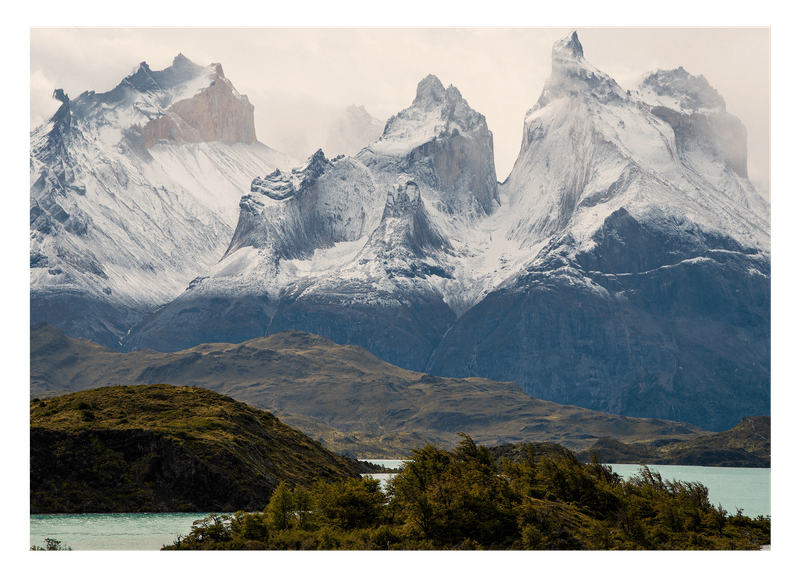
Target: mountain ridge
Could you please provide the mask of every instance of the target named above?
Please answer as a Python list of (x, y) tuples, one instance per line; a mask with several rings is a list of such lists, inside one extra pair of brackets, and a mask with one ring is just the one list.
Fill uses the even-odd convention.
[[(118, 348), (121, 338), (146, 315), (178, 295), (192, 279), (220, 259), (236, 223), (241, 190), (265, 167), (288, 167), (297, 162), (255, 140), (252, 105), (234, 89), (219, 65), (197, 66), (180, 54), (165, 71), (152, 71), (145, 63), (108, 93), (87, 91), (71, 101), (62, 89), (53, 94), (62, 104), (51, 120), (31, 133), (30, 205), (31, 324), (44, 319), (69, 331)], [(240, 126), (247, 138), (238, 138), (230, 125)], [(232, 123), (219, 125), (219, 116), (228, 117)], [(220, 125), (219, 132), (208, 128)]]
[(148, 350), (123, 353), (83, 339), (73, 339), (42, 322), (31, 331), (31, 397), (43, 398), (86, 389), (121, 384), (169, 383), (173, 385), (203, 387), (271, 412), (284, 422), (321, 441), (332, 451), (353, 457), (408, 456), (413, 448), (430, 443), (446, 446), (458, 444), (458, 432), (466, 432), (478, 441), (494, 444), (530, 441), (550, 441), (575, 449), (584, 449), (603, 435), (645, 443), (664, 438), (689, 440), (709, 432), (690, 424), (611, 415), (530, 398), (516, 383), (500, 383), (480, 378), (452, 379), (395, 367), (358, 346), (337, 344), (324, 337), (292, 330), (236, 344), (209, 343), (171, 354)]
[(635, 91), (627, 91), (588, 62), (575, 32), (553, 45), (551, 75), (535, 105), (526, 113), (519, 158), (504, 183), (496, 183), (492, 137), (484, 116), (470, 108), (460, 91), (430, 74), (420, 82), (412, 104), (387, 120), (383, 134), (353, 157), (327, 158), (321, 150), (293, 168), (261, 170), (240, 197), (238, 222), (221, 260), (203, 269), (178, 296), (143, 315), (120, 340), (119, 349), (151, 348), (174, 351), (205, 342), (237, 342), (290, 329), (322, 334), (339, 343), (362, 345), (385, 360), (408, 369), (457, 378), (477, 376), (518, 383), (530, 396), (612, 413), (691, 422), (712, 429), (727, 429), (744, 416), (770, 413), (770, 208), (746, 177), (746, 132), (740, 121), (725, 111), (724, 100), (703, 77), (680, 70), (655, 72)]

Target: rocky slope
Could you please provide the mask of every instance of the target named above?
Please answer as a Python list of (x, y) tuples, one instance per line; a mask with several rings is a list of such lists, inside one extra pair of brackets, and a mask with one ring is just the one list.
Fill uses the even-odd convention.
[(278, 421), (274, 416), (203, 388), (145, 385), (141, 386), (116, 386), (84, 391), (45, 400), (32, 400), (30, 408), (30, 451), (31, 513), (220, 511), (259, 510), (265, 508), (271, 494), (280, 482), (307, 487), (316, 479), (331, 481), (358, 477), (363, 468), (322, 448), (318, 443)]
[(183, 291), (189, 281), (218, 261), (227, 246), (236, 223), (241, 192), (264, 169), (292, 166), (296, 161), (256, 141), (251, 103), (236, 91), (218, 63), (204, 68), (179, 55), (168, 69), (154, 72), (144, 63), (113, 90), (102, 94), (87, 92), (72, 100), (60, 89), (53, 95), (63, 103), (51, 120), (31, 134), (30, 177), (30, 236), (31, 324), (43, 319), (77, 336), (85, 336), (114, 348), (136, 322)]

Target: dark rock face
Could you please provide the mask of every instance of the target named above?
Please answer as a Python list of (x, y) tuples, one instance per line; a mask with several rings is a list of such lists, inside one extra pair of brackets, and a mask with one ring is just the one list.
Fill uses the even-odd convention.
[(447, 139), (438, 139), (424, 144), (412, 151), (407, 159), (407, 170), (422, 179), (434, 188), (443, 192), (443, 204), (451, 214), (457, 211), (457, 207), (464, 202), (463, 191), (471, 191), (477, 205), (484, 213), (491, 213), (497, 201), (497, 187), (496, 176), (493, 160), (493, 137), (484, 123), (477, 129), (479, 137), (475, 139), (456, 134)]
[[(411, 370), (422, 371), (434, 350), (447, 330), (455, 321), (455, 315), (438, 295), (415, 292), (401, 298), (392, 293), (372, 290), (371, 283), (352, 283), (339, 286), (336, 293), (304, 295), (302, 299), (284, 301), (278, 310), (267, 332), (273, 334), (288, 329), (295, 329), (325, 336), (337, 343), (365, 345), (370, 352), (388, 362)], [(368, 296), (372, 302), (364, 303), (362, 298)]]
[(148, 316), (131, 330), (130, 338), (124, 340), (124, 347), (120, 347), (119, 343), (115, 344), (115, 348), (130, 351), (142, 348), (148, 348), (164, 352), (177, 351), (190, 348), (202, 343), (237, 343), (265, 335), (275, 313), (276, 305), (267, 295), (256, 297), (245, 296), (240, 298), (202, 296), (195, 298), (188, 302), (179, 298), (158, 311)]
[[(770, 266), (765, 257), (738, 251), (731, 240), (697, 234), (678, 238), (667, 230), (650, 228), (622, 210), (613, 214), (596, 236), (596, 248), (570, 259), (556, 246), (547, 257), (467, 312), (446, 335), (427, 368), (432, 373), (450, 376), (486, 375), (496, 380), (517, 381), (530, 396), (618, 414), (687, 421), (715, 431), (732, 427), (746, 413), (770, 413)], [(570, 238), (563, 238), (564, 250)]]
[(88, 295), (79, 291), (60, 290), (47, 292), (43, 291), (30, 292), (30, 319), (32, 324), (45, 320), (49, 323), (62, 329), (70, 335), (79, 335), (110, 348), (118, 349), (120, 345), (119, 335), (124, 334), (130, 326), (147, 313), (146, 310), (136, 309), (114, 301), (110, 295), (104, 299), (102, 295)]

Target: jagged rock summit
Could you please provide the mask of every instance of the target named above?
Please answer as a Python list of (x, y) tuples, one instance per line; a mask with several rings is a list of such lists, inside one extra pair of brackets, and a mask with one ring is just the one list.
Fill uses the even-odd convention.
[(121, 338), (144, 316), (179, 295), (189, 281), (218, 261), (228, 244), (237, 220), (241, 191), (265, 168), (286, 168), (298, 162), (254, 140), (253, 107), (244, 96), (238, 94), (217, 63), (203, 68), (180, 54), (166, 70), (154, 71), (144, 62), (111, 91), (100, 94), (88, 91), (72, 101), (60, 88), (53, 96), (63, 104), (49, 121), (31, 133), (30, 178), (30, 227), (31, 323), (44, 320), (74, 335), (84, 336), (111, 347), (119, 347)]
[[(208, 86), (189, 98), (177, 100), (166, 109), (165, 114), (149, 121), (144, 128), (145, 144), (149, 149), (159, 140), (179, 142), (210, 142), (215, 141), (231, 144), (238, 143), (253, 144), (256, 140), (254, 117), (254, 108), (245, 95), (240, 95), (225, 76), (221, 64), (215, 63), (210, 66), (211, 72), (204, 71), (209, 81)], [(175, 60), (173, 68), (182, 63), (186, 68), (192, 64), (180, 54)]]
[(429, 75), (420, 82), (412, 105), (390, 118), (380, 139), (362, 150), (356, 157), (375, 172), (404, 173), (412, 175), (419, 184), (426, 186), (433, 208), (451, 215), (466, 218), (480, 217), (493, 213), (499, 203), (494, 158), (493, 138), (483, 115), (473, 110), (457, 89), (451, 85), (446, 90), (437, 76)]
[(610, 77), (590, 64), (584, 57), (583, 48), (578, 38), (577, 31), (554, 44), (551, 57), (552, 63), (551, 74), (540, 97), (535, 106), (528, 115), (540, 108), (544, 107), (552, 101), (565, 96), (581, 94), (590, 94), (596, 99), (606, 102), (613, 99), (625, 99), (625, 91)]
[(460, 293), (455, 271), (465, 265), (456, 257), (453, 243), (471, 237), (469, 223), (499, 208), (491, 136), (484, 117), (471, 109), (455, 88), (444, 89), (437, 77), (429, 76), (421, 81), (413, 104), (388, 120), (382, 137), (353, 157), (327, 158), (321, 150), (310, 157), (305, 165), (255, 178), (241, 201), (240, 220), (224, 258), (211, 271), (194, 281), (183, 295), (135, 327), (124, 341), (126, 350), (141, 347), (173, 350), (194, 345), (196, 341), (239, 341), (290, 328), (321, 334), (342, 343), (370, 341), (373, 352), (394, 363), (423, 366), (456, 314), (447, 301)]

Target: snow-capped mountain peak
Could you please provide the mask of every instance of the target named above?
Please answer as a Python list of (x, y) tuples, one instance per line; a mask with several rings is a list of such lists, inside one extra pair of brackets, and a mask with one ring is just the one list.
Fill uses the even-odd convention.
[(646, 76), (636, 92), (636, 96), (643, 101), (654, 106), (663, 106), (681, 112), (690, 114), (697, 111), (711, 111), (724, 112), (726, 108), (725, 99), (708, 82), (703, 75), (693, 76), (682, 67), (672, 70), (658, 70)]
[[(125, 133), (129, 148), (108, 146), (100, 126), (72, 117), (53, 122), (52, 155), (32, 153), (31, 263), (32, 297), (64, 310), (78, 302), (66, 290), (89, 285), (89, 292), (114, 295), (101, 303), (114, 311), (137, 309), (110, 327), (115, 336), (132, 318), (141, 320), (120, 343), (120, 348), (183, 349), (205, 342), (237, 342), (290, 328), (317, 333), (343, 344), (355, 344), (405, 368), (458, 377), (479, 375), (520, 384), (531, 396), (612, 412), (691, 421), (710, 428), (769, 408), (769, 207), (746, 178), (746, 131), (704, 79), (680, 69), (650, 74), (638, 93), (630, 94), (588, 62), (575, 32), (553, 45), (551, 74), (536, 105), (526, 114), (520, 154), (505, 184), (496, 183), (491, 131), (454, 86), (445, 87), (434, 74), (423, 78), (409, 107), (389, 118), (382, 136), (353, 157), (327, 158), (321, 149), (293, 169), (257, 160), (232, 166), (227, 160), (250, 148), (243, 139), (229, 145), (221, 136), (238, 134), (225, 123), (247, 107), (217, 66), (194, 68), (178, 57), (166, 76), (143, 65), (119, 91), (148, 120)], [(111, 101), (97, 96), (98, 108)]]
[(72, 101), (61, 89), (53, 94), (62, 104), (51, 119), (31, 133), (30, 188), (31, 322), (42, 320), (110, 346), (118, 346), (120, 338), (149, 311), (178, 295), (190, 280), (218, 261), (227, 245), (238, 217), (239, 199), (254, 177), (267, 169), (288, 168), (298, 162), (255, 141), (252, 105), (232, 87), (219, 64), (198, 66), (180, 53), (169, 68), (155, 72), (144, 61), (111, 91), (99, 94), (88, 90)]
[(425, 110), (429, 110), (438, 106), (444, 102), (446, 92), (444, 87), (440, 80), (435, 75), (430, 74), (418, 83), (415, 99), (412, 103), (412, 106)]
[(451, 135), (468, 134), (481, 124), (485, 124), (484, 116), (470, 108), (458, 89), (450, 84), (446, 90), (440, 80), (434, 75), (428, 75), (418, 85), (415, 98), (410, 107), (393, 116), (387, 121), (384, 133), (379, 142), (370, 147), (373, 151), (408, 150), (435, 138), (446, 138)]
[(527, 114), (520, 154), (500, 193), (509, 197), (506, 240), (529, 251), (529, 259), (459, 319), (443, 338), (425, 370), (451, 376), (481, 375), (518, 382), (532, 396), (618, 413), (682, 419), (720, 429), (749, 412), (769, 411), (769, 299), (770, 251), (769, 208), (747, 178), (746, 132), (740, 121), (725, 111), (724, 101), (703, 77), (694, 77), (681, 68), (649, 76), (638, 93), (627, 95), (614, 80), (588, 63), (575, 33), (554, 44), (552, 73), (537, 104)]
[(499, 204), (494, 163), (493, 138), (483, 115), (472, 109), (456, 88), (451, 85), (446, 90), (437, 76), (429, 75), (418, 84), (416, 96), (411, 106), (393, 116), (388, 120), (383, 134), (379, 140), (363, 149), (357, 156), (364, 164), (380, 173), (413, 175), (425, 198), (439, 210), (468, 219), (493, 213)]
[(626, 98), (626, 92), (619, 86), (615, 80), (592, 65), (584, 57), (583, 48), (575, 31), (566, 37), (555, 43), (552, 49), (552, 67), (551, 74), (535, 107), (528, 112), (529, 115), (534, 111), (545, 106), (554, 100), (572, 94), (587, 93), (604, 102), (615, 99), (622, 99)]

